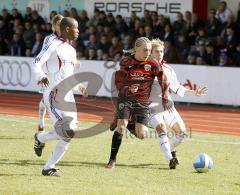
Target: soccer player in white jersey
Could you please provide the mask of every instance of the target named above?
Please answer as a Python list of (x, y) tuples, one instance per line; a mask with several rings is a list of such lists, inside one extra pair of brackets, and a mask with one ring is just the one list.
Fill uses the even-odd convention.
[[(58, 14), (53, 18), (52, 23), (52, 29), (53, 33), (45, 37), (44, 40), (42, 48), (43, 51), (44, 49), (44, 48), (52, 44), (52, 43), (55, 39), (61, 35), (60, 28), (60, 23), (63, 18), (63, 16), (59, 14)], [(45, 123), (44, 119), (46, 114), (46, 105), (44, 103), (44, 99), (42, 98), (39, 104), (39, 120), (38, 131), (43, 131), (44, 129)], [(44, 88), (43, 86), (42, 89), (41, 88), (40, 93), (42, 93)], [(47, 67), (48, 65), (46, 61), (46, 65), (44, 67), (47, 69)], [(46, 71), (48, 70), (44, 70), (44, 72), (48, 72)]]
[[(74, 75), (74, 71), (76, 60), (76, 50), (69, 44), (71, 40), (76, 40), (79, 34), (77, 21), (75, 19), (68, 17), (64, 17), (60, 23), (61, 37), (58, 38), (43, 50), (35, 59), (33, 63), (34, 67), (34, 71), (38, 81), (45, 87), (44, 92), (44, 101), (47, 107), (49, 114), (55, 125), (55, 130), (48, 132), (35, 133), (35, 143), (34, 147), (35, 153), (40, 157), (46, 141), (49, 140), (60, 139), (57, 143), (49, 159), (44, 166), (42, 172), (43, 176), (60, 176), (55, 168), (56, 163), (60, 160), (66, 151), (69, 145), (70, 140), (74, 137), (74, 131), (77, 127), (77, 117), (76, 106), (74, 106), (74, 110), (70, 111), (64, 111), (64, 109), (56, 108), (54, 103), (58, 102), (59, 106), (65, 103), (65, 101), (75, 103), (72, 89), (64, 96), (63, 88), (59, 85), (63, 81)], [(49, 62), (47, 75), (43, 70), (42, 66), (47, 60)], [(66, 117), (70, 117), (74, 120), (67, 121), (61, 124), (61, 121)], [(82, 90), (84, 96), (88, 96), (85, 88), (84, 90), (81, 85), (78, 89)], [(60, 132), (57, 126), (57, 124), (60, 124)], [(61, 97), (65, 97), (62, 100)]]
[[(169, 94), (168, 98), (168, 102), (172, 105), (170, 105), (171, 109), (164, 111), (162, 104), (161, 91), (158, 84), (154, 84), (152, 88), (150, 98), (152, 102), (150, 106), (151, 108), (150, 125), (155, 128), (158, 133), (159, 137), (159, 143), (160, 147), (166, 158), (169, 162), (170, 169), (175, 169), (177, 164), (180, 164), (176, 156), (176, 152), (175, 147), (179, 145), (183, 140), (185, 136), (186, 132), (186, 128), (184, 123), (181, 117), (177, 111), (174, 106), (173, 100), (171, 98)], [(151, 58), (156, 60), (160, 63), (162, 63), (163, 70), (165, 75), (170, 83), (169, 87), (171, 91), (182, 97), (185, 95), (192, 96), (201, 96), (205, 95), (208, 89), (206, 86), (202, 87), (199, 87), (195, 90), (190, 90), (186, 88), (180, 84), (175, 73), (173, 69), (163, 61), (164, 49), (163, 42), (158, 39), (152, 39), (152, 49)], [(171, 144), (167, 135), (167, 127), (173, 130), (174, 134), (171, 139)]]

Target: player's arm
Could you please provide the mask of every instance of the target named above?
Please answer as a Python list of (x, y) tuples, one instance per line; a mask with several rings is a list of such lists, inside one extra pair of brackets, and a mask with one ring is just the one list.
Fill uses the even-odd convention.
[(175, 93), (181, 97), (184, 97), (185, 95), (190, 96), (201, 96), (206, 95), (208, 88), (207, 86), (199, 86), (196, 90), (192, 90), (188, 89), (182, 85), (180, 83), (177, 78), (176, 74), (173, 70), (172, 68), (172, 72), (170, 80), (170, 89)]
[(38, 82), (38, 84), (43, 84), (46, 88), (49, 84), (49, 82), (48, 80), (45, 73), (43, 71), (42, 66), (49, 58), (54, 51), (55, 49), (54, 45), (50, 45), (52, 46), (46, 46), (37, 56), (34, 60), (32, 64), (33, 66), (33, 70), (35, 75)]

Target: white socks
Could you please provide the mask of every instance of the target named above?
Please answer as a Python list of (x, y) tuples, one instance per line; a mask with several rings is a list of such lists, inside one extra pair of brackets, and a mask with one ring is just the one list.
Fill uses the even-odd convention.
[(45, 171), (46, 169), (55, 168), (55, 163), (56, 165), (63, 156), (67, 150), (69, 145), (69, 142), (63, 141), (65, 140), (62, 140), (58, 141), (49, 159), (44, 166)]
[(160, 148), (162, 151), (166, 159), (169, 161), (172, 159), (172, 153), (171, 155), (170, 145), (168, 137), (166, 133), (160, 133), (159, 136), (159, 142)]
[(175, 151), (175, 149), (182, 141), (183, 143), (183, 140), (185, 136), (185, 134), (183, 133), (175, 133), (171, 139), (170, 142), (171, 151)]
[(46, 114), (46, 107), (43, 101), (43, 98), (42, 98), (39, 104), (39, 125), (42, 129), (45, 125), (45, 123), (44, 118)]
[(37, 137), (40, 142), (43, 143), (44, 143), (48, 140), (55, 140), (60, 138), (54, 129), (53, 131), (51, 131), (45, 132), (45, 131), (38, 133)]

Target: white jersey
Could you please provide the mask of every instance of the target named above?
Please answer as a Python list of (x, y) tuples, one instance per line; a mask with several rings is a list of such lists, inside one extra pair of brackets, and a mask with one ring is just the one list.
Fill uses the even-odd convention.
[[(65, 109), (57, 108), (53, 106), (53, 101), (58, 102), (59, 105), (64, 104), (64, 101), (60, 98), (63, 97), (65, 101), (75, 103), (72, 89), (69, 89), (65, 97), (64, 89), (61, 85), (57, 85), (74, 74), (75, 64), (77, 60), (76, 57), (76, 51), (71, 45), (60, 38), (56, 38), (51, 44), (46, 46), (39, 54), (35, 59), (33, 63), (34, 72), (38, 81), (45, 77), (47, 77), (49, 81), (49, 86), (44, 89), (44, 101), (48, 109), (50, 115), (54, 122), (54, 123), (59, 120), (65, 116), (70, 116), (74, 118), (72, 123), (74, 127), (72, 129), (76, 128), (77, 114), (76, 109), (71, 111), (65, 111)], [(42, 66), (46, 63), (46, 72), (44, 71)]]
[[(184, 96), (187, 89), (179, 83), (175, 71), (168, 65), (167, 64), (163, 64), (163, 70), (164, 74), (169, 82), (170, 83), (169, 87), (173, 92), (182, 97)], [(152, 102), (150, 105), (151, 108), (156, 108), (157, 106), (157, 112), (165, 111), (164, 110), (162, 104), (162, 93), (161, 88), (157, 80), (158, 79), (155, 79), (151, 89), (150, 100)], [(173, 102), (171, 97), (169, 93), (168, 98), (168, 100), (172, 102)], [(154, 112), (156, 112), (155, 110)]]
[(58, 36), (54, 33), (53, 33), (49, 35), (44, 38), (42, 49), (43, 50), (46, 46), (51, 44), (53, 40), (55, 40), (57, 37)]

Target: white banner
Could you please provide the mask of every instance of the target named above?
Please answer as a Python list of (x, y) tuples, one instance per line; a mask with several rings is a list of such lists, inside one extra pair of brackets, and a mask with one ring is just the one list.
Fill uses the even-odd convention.
[(121, 15), (124, 17), (130, 17), (131, 13), (132, 12), (136, 12), (136, 13), (139, 17), (143, 17), (144, 10), (155, 11), (160, 15), (161, 14), (165, 16), (170, 18), (172, 22), (173, 21), (176, 20), (176, 13), (179, 12), (192, 11), (192, 0), (180, 0), (182, 1), (176, 0), (150, 0), (146, 1), (130, 0), (127, 1), (123, 0), (85, 0), (84, 3), (84, 8), (88, 13), (90, 16), (93, 15), (94, 9), (97, 8), (102, 11), (104, 11), (107, 13), (111, 13), (115, 15)]
[[(174, 69), (180, 82), (189, 89), (193, 89), (199, 86), (208, 85), (209, 90), (206, 96), (202, 97), (185, 97), (183, 98), (173, 95), (173, 99), (176, 101), (185, 102), (229, 105), (240, 106), (240, 90), (239, 83), (240, 68), (221, 67), (181, 65), (178, 65), (171, 65)], [(33, 74), (31, 64), (34, 58), (14, 57), (6, 57), (0, 56), (0, 89), (10, 90), (29, 91), (37, 92), (39, 89)], [(112, 74), (118, 69), (118, 65), (111, 62), (104, 63), (103, 61), (91, 61), (83, 60), (81, 63), (81, 73), (91, 72), (96, 74), (102, 78), (101, 86), (97, 94), (100, 97), (111, 97), (115, 87), (111, 87)], [(94, 75), (89, 81), (88, 85), (94, 84)]]

